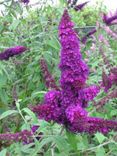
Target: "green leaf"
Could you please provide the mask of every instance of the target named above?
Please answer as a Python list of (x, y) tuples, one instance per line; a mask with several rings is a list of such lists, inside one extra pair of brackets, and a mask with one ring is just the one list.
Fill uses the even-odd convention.
[(55, 136), (54, 138), (54, 142), (55, 142), (62, 156), (65, 156), (69, 154), (70, 147), (68, 143), (64, 137), (62, 136)]
[(57, 39), (55, 37), (54, 39), (48, 40), (47, 44), (51, 47), (55, 49), (55, 50), (59, 50), (60, 49), (60, 45)]
[(8, 149), (4, 149), (0, 152), (0, 156), (6, 156), (7, 150)]
[(18, 114), (18, 111), (14, 110), (9, 110), (5, 112), (0, 115), (0, 120), (1, 120), (6, 117), (13, 114)]
[(19, 24), (20, 22), (20, 20), (14, 20), (13, 22), (9, 27), (10, 30), (15, 30)]
[(66, 131), (66, 134), (69, 142), (73, 149), (77, 150), (77, 145), (78, 139), (77, 141), (76, 135), (70, 132)]
[(36, 97), (42, 98), (46, 92), (47, 91), (38, 91), (33, 93), (32, 92), (31, 98), (32, 96), (32, 99)]
[(117, 115), (117, 110), (112, 110), (110, 114), (112, 116), (113, 116)]
[(107, 137), (106, 137), (101, 133), (97, 132), (95, 135), (95, 136), (100, 144), (104, 141)]
[(105, 149), (103, 147), (99, 147), (101, 148), (98, 148), (95, 150), (96, 156), (104, 156), (105, 154)]
[(7, 107), (8, 101), (9, 99), (7, 94), (5, 90), (6, 89), (1, 89), (0, 87), (0, 98), (2, 103), (4, 103)]

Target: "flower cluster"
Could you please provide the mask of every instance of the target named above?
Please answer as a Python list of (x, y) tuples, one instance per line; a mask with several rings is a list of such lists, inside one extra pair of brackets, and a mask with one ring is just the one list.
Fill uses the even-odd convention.
[(21, 0), (21, 2), (25, 3), (23, 4), (27, 4), (31, 1), (27, 0)]
[(44, 59), (40, 59), (40, 64), (41, 70), (43, 74), (44, 81), (45, 81), (47, 88), (55, 89), (59, 89), (58, 88), (56, 84), (54, 79), (50, 73), (48, 69), (46, 61)]
[(87, 1), (85, 2), (75, 6), (74, 8), (77, 12), (78, 11), (82, 10), (89, 1)]
[(84, 62), (80, 51), (79, 40), (73, 28), (74, 25), (70, 18), (67, 10), (65, 9), (59, 25), (59, 35), (61, 46), (61, 54), (60, 59), (59, 68), (61, 71), (60, 85), (60, 89), (58, 90), (54, 89), (46, 93), (44, 97), (43, 103), (33, 107), (32, 110), (37, 114), (40, 119), (43, 119), (47, 121), (54, 121), (65, 126), (66, 128), (75, 133), (77, 132), (81, 132), (94, 133), (98, 131), (103, 133), (107, 133), (111, 130), (117, 130), (117, 122), (115, 121), (107, 120), (100, 118), (94, 117), (90, 117), (85, 109), (88, 105), (88, 102), (94, 99), (100, 91), (100, 87), (95, 85), (87, 86), (86, 81), (88, 79), (89, 71), (88, 67), (85, 62)]
[(4, 133), (0, 134), (0, 140), (3, 141), (5, 140), (6, 142), (11, 141), (20, 142), (20, 141), (24, 143), (22, 144), (28, 144), (34, 142), (34, 135), (36, 139), (39, 140), (40, 139), (40, 135), (42, 135), (42, 133), (38, 133), (36, 134), (37, 129), (38, 131), (39, 126), (38, 125), (34, 125), (32, 126), (30, 131), (28, 130), (23, 130), (19, 132), (15, 133)]
[(0, 53), (0, 60), (9, 60), (10, 57), (14, 57), (12, 56), (18, 55), (26, 51), (28, 49), (26, 47), (22, 46), (14, 46), (16, 47), (12, 47), (5, 50), (4, 52)]
[(95, 28), (89, 32), (83, 37), (82, 38), (81, 40), (83, 44), (85, 44), (88, 38), (93, 35), (93, 34), (97, 32), (97, 30)]
[(74, 8), (75, 11), (79, 11), (82, 10), (89, 1), (84, 2), (77, 5), (77, 0), (71, 1), (72, 0), (68, 0), (67, 3), (69, 7)]
[(109, 74), (106, 74), (104, 70), (103, 69), (102, 78), (102, 86), (104, 87), (104, 91), (107, 92), (112, 86), (113, 85), (115, 84), (116, 86), (117, 82), (117, 67), (113, 67), (110, 71)]
[(106, 25), (110, 26), (111, 25), (117, 24), (117, 12), (114, 13), (116, 14), (111, 14), (110, 16), (104, 13), (103, 16), (103, 21)]
[(22, 141), (26, 143), (29, 143), (32, 137), (33, 133), (31, 133), (31, 132), (27, 130), (23, 130), (23, 131), (15, 133), (16, 134), (12, 133), (0, 134), (0, 140), (6, 140), (9, 141), (7, 140), (13, 141), (17, 141), (15, 142), (19, 141)]
[[(52, 89), (45, 94), (44, 98), (43, 103), (32, 107), (32, 111), (36, 113), (39, 119), (43, 119), (47, 121), (53, 121), (63, 125), (70, 131), (76, 133), (81, 133), (83, 132), (92, 134), (97, 132), (97, 131), (105, 134), (112, 130), (117, 131), (117, 121), (107, 120), (102, 118), (94, 117), (90, 117), (87, 110), (84, 108), (88, 107), (88, 103), (94, 99), (100, 91), (100, 86), (94, 85), (88, 86), (86, 82), (88, 78), (89, 74), (89, 68), (83, 60), (82, 55), (80, 51), (79, 39), (76, 32), (73, 28), (74, 25), (68, 13), (67, 9), (65, 9), (59, 25), (59, 36), (61, 47), (61, 52), (60, 59), (59, 68), (61, 72), (60, 83), (60, 87), (58, 88), (55, 83), (54, 79), (49, 72), (47, 65), (44, 59), (41, 59), (40, 62), (41, 69), (43, 73), (46, 84), (49, 89)], [(33, 135), (38, 128), (35, 124), (30, 131), (25, 130), (14, 134), (10, 133), (4, 134), (0, 134), (0, 140), (22, 141), (25, 143), (29, 143), (33, 141)], [(115, 67), (110, 70), (109, 76), (107, 76), (103, 71), (103, 84), (107, 91), (111, 86), (111, 85), (117, 83), (117, 68)], [(6, 50), (0, 54), (0, 60), (7, 60), (12, 56), (20, 54), (28, 49), (22, 46), (18, 46), (16, 47), (10, 48)], [(117, 97), (117, 91), (113, 91), (115, 92), (110, 93), (109, 96), (100, 101), (100, 105), (103, 106), (105, 102), (106, 102), (111, 98)], [(96, 31), (95, 29), (89, 36)], [(110, 84), (110, 80), (111, 82), (113, 84)], [(39, 136), (36, 138), (39, 139)]]

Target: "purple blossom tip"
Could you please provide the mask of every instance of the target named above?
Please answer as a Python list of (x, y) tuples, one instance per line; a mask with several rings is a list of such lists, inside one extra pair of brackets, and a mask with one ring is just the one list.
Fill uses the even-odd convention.
[(15, 55), (19, 55), (27, 50), (27, 48), (23, 46), (14, 46), (16, 47), (12, 47), (7, 49), (1, 53), (0, 54), (0, 60), (9, 60), (9, 58), (15, 56)]
[(105, 93), (106, 92), (111, 88), (112, 84), (110, 77), (106, 74), (104, 70), (103, 69), (102, 76), (102, 85), (104, 88)]
[(85, 2), (75, 6), (74, 9), (77, 11), (82, 10), (85, 6), (88, 2), (89, 4), (89, 1), (87, 1)]
[(95, 33), (98, 31), (94, 28), (93, 30), (92, 30), (84, 36), (81, 40), (82, 43), (85, 44), (86, 44), (86, 42), (88, 38), (89, 37), (90, 37)]
[(65, 10), (61, 19), (59, 27), (59, 34), (61, 46), (61, 58), (60, 62), (59, 67), (61, 71), (61, 78), (60, 82), (62, 87), (67, 84), (71, 85), (77, 88), (80, 86), (84, 85), (89, 73), (87, 65), (84, 62), (82, 58), (82, 56), (80, 50), (79, 40), (76, 33), (75, 32), (73, 28), (73, 24), (67, 10)]
[(31, 138), (33, 134), (29, 131), (27, 130), (23, 130), (23, 131), (15, 133), (9, 133), (3, 134), (5, 133), (1, 134), (0, 135), (0, 140), (4, 140), (8, 141), (12, 140), (10, 141), (16, 141), (16, 142), (20, 141), (27, 142), (28, 143)]
[(28, 0), (21, 0), (22, 3), (27, 4), (31, 1)]
[[(104, 23), (109, 26), (115, 24), (116, 24), (117, 20), (117, 11), (113, 16), (111, 13), (111, 16), (108, 16), (108, 15), (104, 13), (102, 18)], [(114, 24), (114, 22), (115, 22), (115, 23)]]
[(39, 63), (40, 63), (41, 70), (43, 75), (44, 81), (45, 79), (45, 83), (47, 87), (48, 88), (55, 89), (59, 90), (58, 86), (57, 86), (53, 77), (50, 73), (48, 69), (47, 63), (46, 63), (45, 59), (41, 58)]

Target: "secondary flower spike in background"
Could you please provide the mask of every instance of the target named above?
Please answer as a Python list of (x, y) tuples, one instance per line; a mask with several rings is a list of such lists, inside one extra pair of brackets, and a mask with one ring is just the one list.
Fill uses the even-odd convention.
[(110, 16), (104, 13), (102, 18), (104, 23), (109, 26), (112, 25), (117, 24), (117, 10), (114, 14), (110, 14), (112, 15)]
[(89, 4), (89, 1), (87, 1), (78, 5), (74, 6), (74, 9), (77, 11), (79, 11), (83, 9), (88, 2)]
[(47, 121), (54, 121), (65, 126), (66, 128), (75, 133), (80, 132), (95, 133), (98, 131), (103, 133), (107, 133), (111, 130), (113, 130), (117, 131), (117, 122), (96, 117), (90, 117), (85, 109), (88, 105), (89, 101), (93, 100), (97, 95), (100, 91), (100, 87), (95, 85), (87, 86), (86, 81), (88, 79), (89, 73), (89, 69), (85, 62), (83, 60), (80, 50), (79, 40), (73, 28), (74, 25), (70, 18), (67, 10), (65, 9), (59, 25), (59, 36), (61, 47), (61, 52), (60, 59), (59, 68), (61, 71), (60, 86), (60, 90), (53, 89), (53, 90), (47, 92), (44, 97), (43, 103), (32, 107), (32, 110), (38, 115), (39, 119), (43, 119)]
[(16, 47), (12, 47), (7, 49), (1, 53), (0, 54), (0, 60), (9, 60), (9, 58), (15, 56), (15, 55), (19, 55), (27, 50), (27, 48), (23, 46), (14, 46)]
[(27, 0), (22, 0), (20, 1), (26, 4), (27, 4), (31, 1)]

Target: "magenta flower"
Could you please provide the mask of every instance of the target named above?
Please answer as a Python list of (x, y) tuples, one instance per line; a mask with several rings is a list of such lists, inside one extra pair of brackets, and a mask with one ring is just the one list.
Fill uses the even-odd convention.
[(109, 76), (109, 75), (106, 74), (104, 70), (103, 69), (102, 78), (102, 85), (104, 88), (105, 93), (106, 92), (111, 88), (112, 84), (112, 82)]
[(117, 85), (117, 66), (115, 67), (113, 67), (110, 71), (109, 76), (112, 83), (113, 84)]
[(12, 140), (10, 141), (17, 141), (15, 142), (22, 141), (26, 143), (29, 143), (33, 138), (32, 139), (33, 133), (27, 130), (23, 130), (23, 131), (15, 133), (16, 134), (12, 133), (8, 133), (4, 134), (5, 133), (1, 134), (0, 135), (0, 140), (4, 140), (8, 141)]
[(93, 34), (97, 32), (97, 30), (95, 28), (92, 30), (84, 36), (81, 40), (83, 44), (86, 44), (87, 39), (93, 35)]
[(31, 1), (27, 0), (22, 0), (20, 1), (26, 4), (27, 4)]
[(88, 2), (89, 4), (89, 1), (85, 2), (75, 6), (74, 9), (77, 11), (82, 10), (85, 6)]
[(117, 123), (116, 121), (106, 120), (101, 118), (91, 117), (89, 116), (87, 111), (85, 109), (88, 105), (89, 101), (92, 101), (97, 95), (100, 91), (100, 87), (99, 87), (95, 85), (87, 86), (86, 83), (87, 78), (88, 80), (89, 71), (88, 67), (84, 61), (83, 60), (80, 50), (79, 40), (73, 28), (74, 25), (69, 16), (67, 10), (65, 10), (61, 19), (59, 26), (59, 37), (61, 45), (61, 52), (60, 59), (59, 68), (61, 71), (60, 85), (60, 89), (58, 90), (54, 89), (50, 91), (45, 94), (44, 98), (43, 103), (32, 107), (32, 110), (38, 115), (39, 119), (43, 119), (47, 121), (51, 121), (51, 120), (60, 124), (64, 125), (66, 128), (75, 133), (77, 132), (81, 132), (94, 133), (98, 131), (104, 133), (104, 134), (110, 131), (111, 130), (117, 130)]
[(46, 61), (43, 59), (41, 59), (39, 63), (40, 63), (41, 71), (42, 71), (44, 80), (47, 87), (48, 88), (55, 89), (59, 90), (58, 86), (56, 84), (54, 79), (50, 73), (48, 69)]
[(9, 58), (15, 56), (15, 55), (19, 55), (27, 50), (27, 48), (23, 46), (14, 46), (16, 47), (12, 47), (7, 49), (1, 53), (0, 54), (0, 60), (9, 60)]
[(101, 84), (104, 89), (105, 92), (109, 92), (107, 91), (113, 86), (111, 85), (116, 85), (117, 83), (117, 67), (113, 67), (112, 69), (111, 67), (109, 74), (105, 74), (107, 73), (103, 70), (102, 77), (102, 84)]
[(109, 26), (110, 25), (117, 24), (117, 12), (115, 13), (114, 14), (110, 16), (104, 13), (102, 18), (104, 23)]

